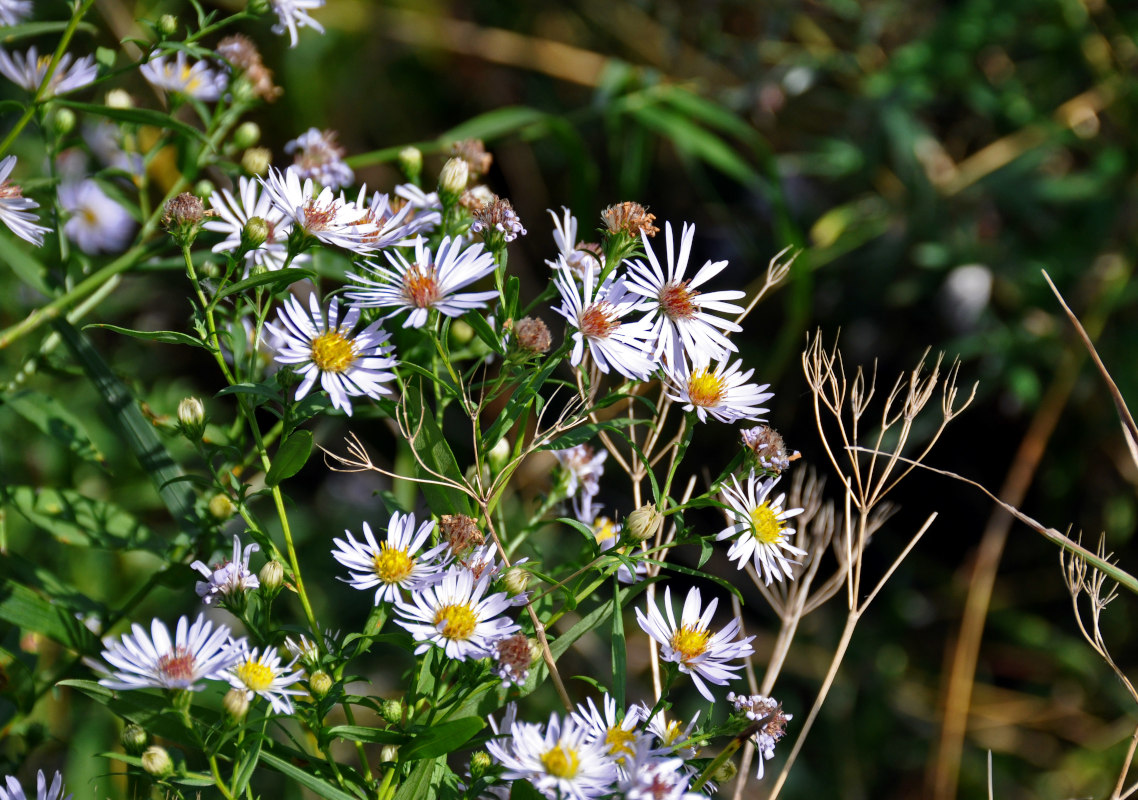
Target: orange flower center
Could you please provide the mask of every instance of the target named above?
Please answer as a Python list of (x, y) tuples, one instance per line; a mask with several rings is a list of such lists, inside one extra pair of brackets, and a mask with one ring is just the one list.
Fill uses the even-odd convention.
[(582, 312), (579, 322), (579, 328), (584, 335), (595, 338), (606, 338), (612, 335), (621, 325), (612, 306), (604, 301), (593, 304)]
[(688, 281), (669, 283), (662, 288), (659, 295), (659, 302), (662, 309), (667, 316), (673, 319), (689, 319), (695, 316), (699, 309), (693, 300), (698, 296), (699, 292), (687, 288)]
[(416, 264), (409, 269), (404, 276), (404, 286), (403, 293), (408, 302), (419, 308), (430, 308), (439, 298), (439, 294), (435, 270), (431, 267), (422, 267)]
[(692, 404), (704, 407), (714, 407), (720, 404), (725, 394), (725, 388), (721, 379), (706, 368), (692, 374), (688, 380), (688, 394)]

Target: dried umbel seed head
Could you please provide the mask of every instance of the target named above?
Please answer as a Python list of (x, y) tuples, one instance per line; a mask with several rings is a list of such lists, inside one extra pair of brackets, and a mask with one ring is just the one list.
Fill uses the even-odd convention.
[(518, 633), (512, 636), (499, 640), (496, 645), (495, 659), (497, 663), (497, 671), (504, 682), (509, 683), (521, 684), (527, 679), (530, 666), (533, 661), (532, 649), (528, 638), (523, 633)]
[(743, 445), (753, 452), (760, 466), (777, 473), (789, 468), (791, 462), (800, 457), (799, 452), (788, 453), (781, 435), (768, 425), (759, 425), (749, 429), (740, 429)]
[(637, 541), (644, 541), (655, 536), (663, 526), (664, 518), (652, 502), (637, 509), (628, 516), (625, 527), (631, 537)]
[(514, 326), (514, 332), (519, 347), (532, 353), (543, 354), (549, 351), (552, 343), (550, 331), (547, 326), (541, 319), (528, 317), (524, 317), (516, 322)]
[(166, 749), (159, 746), (150, 746), (143, 753), (141, 757), (143, 769), (152, 776), (160, 779), (168, 777), (174, 772), (174, 762)]
[(272, 72), (264, 66), (261, 55), (252, 40), (240, 34), (236, 34), (223, 38), (217, 47), (218, 54), (240, 72), (248, 83), (253, 95), (270, 103), (281, 95), (282, 89), (272, 83)]
[(526, 235), (527, 232), (521, 223), (509, 200), (494, 196), (491, 201), (480, 206), (472, 212), (474, 220), (470, 227), (471, 233), (481, 233), (488, 247), (492, 249), (504, 242), (511, 242), (520, 235)]
[(443, 539), (447, 541), (453, 555), (459, 557), (471, 549), (483, 545), (484, 537), (473, 518), (460, 514), (458, 515), (442, 515), (440, 522), (440, 528)]
[(120, 735), (120, 741), (125, 751), (129, 754), (134, 755), (138, 755), (145, 751), (149, 741), (149, 736), (145, 730), (139, 725), (131, 723), (125, 726)]
[(245, 718), (248, 712), (250, 704), (247, 692), (241, 689), (231, 688), (226, 694), (223, 699), (223, 706), (228, 716), (234, 721), (239, 722)]
[(174, 239), (181, 246), (190, 246), (201, 229), (202, 223), (207, 215), (203, 202), (200, 198), (188, 192), (183, 192), (167, 202), (162, 220), (164, 226)]
[(454, 143), (451, 148), (451, 154), (465, 161), (469, 167), (469, 180), (475, 180), (488, 173), (493, 162), (493, 156), (486, 151), (482, 140), (476, 139), (469, 139)]
[(627, 201), (609, 207), (602, 212), (601, 217), (609, 233), (614, 234), (623, 233), (637, 238), (641, 232), (652, 238), (660, 230), (652, 224), (656, 218), (654, 214), (649, 213), (646, 208), (638, 203)]

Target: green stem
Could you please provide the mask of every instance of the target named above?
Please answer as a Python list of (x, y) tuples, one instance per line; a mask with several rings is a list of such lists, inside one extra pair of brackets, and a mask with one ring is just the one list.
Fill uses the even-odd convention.
[(208, 759), (210, 767), (216, 786), (226, 800), (233, 800), (233, 796), (225, 782), (221, 776), (216, 756), (211, 754)]

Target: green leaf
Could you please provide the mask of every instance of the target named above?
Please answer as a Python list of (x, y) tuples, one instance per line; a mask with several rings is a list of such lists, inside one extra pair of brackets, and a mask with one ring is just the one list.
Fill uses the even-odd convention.
[(45, 269), (42, 263), (26, 251), (26, 245), (18, 244), (14, 237), (0, 237), (0, 259), (6, 266), (11, 268), (23, 282), (45, 296), (52, 294), (44, 279)]
[(200, 131), (162, 112), (141, 108), (120, 108), (60, 99), (53, 101), (59, 105), (93, 115), (106, 117), (117, 121), (151, 126), (161, 129), (172, 129), (186, 136), (197, 139), (204, 144), (208, 142), (206, 136)]
[[(117, 692), (92, 681), (74, 679), (61, 681), (56, 685), (74, 688), (107, 708), (116, 715), (141, 726), (149, 733), (195, 749), (199, 746), (195, 736), (187, 729), (179, 714), (173, 708), (169, 698), (165, 693), (153, 693), (142, 690)], [(215, 725), (219, 720), (217, 712), (196, 705), (193, 709), (194, 717), (208, 725)]]
[(734, 148), (718, 136), (695, 124), (685, 115), (655, 106), (645, 106), (635, 109), (632, 113), (642, 124), (669, 139), (678, 150), (701, 160), (739, 182), (748, 185), (759, 182), (760, 177), (755, 169), (741, 157)]
[(591, 528), (578, 520), (571, 518), (562, 517), (556, 520), (570, 526), (577, 530), (588, 540), (592, 542), (596, 542), (596, 534)]
[(147, 549), (156, 551), (158, 543), (155, 534), (131, 515), (114, 504), (89, 498), (74, 490), (17, 486), (0, 489), (0, 500), (9, 505), (35, 525), (63, 544), (95, 547), (116, 551)]
[(467, 742), (485, 726), (485, 722), (481, 717), (470, 716), (433, 725), (414, 737), (412, 741), (400, 750), (400, 759), (405, 762), (425, 758), (433, 758), (447, 754), (457, 749)]
[(16, 577), (6, 568), (11, 565), (6, 561), (4, 568), (0, 570), (5, 579), (0, 586), (0, 619), (15, 627), (40, 633), (72, 650), (87, 653), (97, 651), (99, 644), (98, 639), (74, 614), (69, 606), (45, 597), (34, 590), (16, 581)]
[(34, 390), (24, 390), (5, 399), (4, 404), (32, 424), (43, 433), (66, 447), (70, 452), (84, 460), (104, 464), (105, 457), (92, 441), (82, 422), (53, 397)]
[(213, 347), (197, 338), (183, 333), (172, 331), (143, 331), (129, 329), (106, 323), (94, 323), (83, 327), (85, 331), (93, 328), (109, 330), (124, 335), (139, 339), (164, 343), (184, 345), (202, 348), (212, 352)]
[(404, 782), (399, 787), (392, 800), (417, 800), (434, 797), (436, 788), (446, 773), (445, 764), (445, 756), (440, 756), (436, 759), (421, 760)]
[[(410, 381), (406, 387), (404, 404), (413, 418), (418, 420), (416, 434), (409, 443), (427, 467), (436, 473), (460, 484), (464, 483), (463, 474), (445, 436), (421, 393), (420, 385)], [(458, 488), (423, 482), (420, 487), (429, 507), (435, 514), (471, 514), (468, 496)], [(428, 474), (420, 474), (423, 478), (438, 479)]]
[(470, 311), (463, 318), (471, 327), (481, 340), (497, 354), (502, 355), (506, 352), (501, 341), (482, 315), (476, 311)]
[(253, 775), (262, 753), (262, 748), (266, 738), (263, 734), (256, 736), (256, 742), (251, 750), (246, 750), (242, 763), (234, 779), (233, 796), (238, 797), (243, 794)]
[[(8, 45), (19, 39), (39, 36), (51, 33), (62, 33), (70, 25), (70, 20), (31, 22), (10, 26), (6, 26), (0, 31), (4, 44)], [(75, 30), (90, 34), (99, 32), (95, 25), (84, 22), (80, 22)]]
[(625, 705), (627, 669), (627, 653), (622, 610), (619, 605), (620, 591), (620, 583), (614, 574), (613, 583), (615, 587), (612, 603), (613, 608), (612, 617), (612, 647), (613, 697), (618, 707), (623, 709)]
[(360, 800), (356, 796), (343, 791), (330, 782), (319, 777), (312, 773), (311, 766), (300, 767), (270, 752), (261, 752), (261, 762), (266, 765), (327, 800)]
[(220, 299), (258, 286), (273, 285), (274, 293), (279, 288), (283, 288), (303, 279), (314, 277), (316, 273), (312, 270), (296, 268), (288, 268), (264, 273), (250, 277), (227, 286), (218, 293), (217, 298)]
[(377, 744), (391, 744), (400, 745), (406, 743), (408, 735), (404, 732), (385, 729), (381, 729), (359, 726), (344, 725), (331, 727), (324, 732), (329, 739), (337, 738), (346, 740)]
[(479, 115), (460, 124), (441, 135), (439, 141), (447, 143), (470, 139), (492, 140), (543, 121), (547, 115), (543, 112), (532, 108), (520, 106), (513, 106), (493, 110)]
[(250, 383), (242, 383), (229, 386), (216, 393), (215, 397), (219, 397), (234, 394), (249, 394), (267, 400), (281, 402), (281, 396), (280, 392), (268, 384), (260, 383), (256, 384)]
[(286, 479), (296, 474), (305, 464), (312, 450), (313, 438), (312, 433), (307, 430), (297, 430), (292, 433), (278, 449), (273, 459), (272, 465), (265, 478), (266, 485), (273, 487), (278, 485)]

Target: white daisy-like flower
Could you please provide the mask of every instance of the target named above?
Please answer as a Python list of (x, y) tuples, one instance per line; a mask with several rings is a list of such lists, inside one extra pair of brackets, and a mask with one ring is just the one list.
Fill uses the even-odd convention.
[[(647, 727), (649, 732), (655, 739), (656, 745), (653, 751), (656, 755), (665, 754), (674, 754), (683, 759), (692, 759), (698, 754), (695, 747), (691, 745), (680, 747), (682, 743), (689, 742), (692, 738), (700, 713), (696, 712), (686, 726), (681, 724), (680, 720), (668, 720), (665, 711), (660, 711), (649, 718)], [(641, 715), (647, 718), (651, 711), (647, 704), (641, 704)]]
[(487, 301), (497, 296), (497, 290), (456, 294), (458, 290), (492, 273), (497, 268), (493, 256), (478, 243), (467, 246), (463, 238), (444, 237), (433, 255), (426, 240), (420, 237), (415, 241), (414, 262), (409, 262), (400, 251), (384, 251), (390, 266), (385, 267), (373, 262), (365, 262), (371, 275), (350, 275), (360, 285), (345, 294), (362, 307), (396, 307), (385, 318), (392, 316), (409, 309), (406, 326), (420, 328), (426, 324), (431, 308), (451, 317), (458, 317), (472, 309), (485, 307)]
[(325, 187), (315, 197), (313, 179), (302, 180), (291, 167), (283, 172), (271, 167), (267, 178), (258, 178), (267, 191), (273, 204), (297, 226), (307, 234), (325, 243), (357, 252), (368, 252), (373, 248), (364, 241), (376, 232), (374, 225), (360, 220), (365, 213), (353, 204), (335, 196), (331, 188)]
[(0, 25), (7, 26), (11, 26), (16, 25), (22, 22), (32, 15), (33, 9), (33, 5), (32, 0), (0, 0)]
[(618, 718), (616, 700), (606, 692), (602, 700), (603, 713), (597, 707), (592, 698), (588, 698), (585, 704), (578, 704), (576, 710), (571, 715), (577, 726), (587, 731), (587, 739), (591, 742), (601, 742), (606, 746), (609, 756), (619, 763), (624, 763), (625, 758), (634, 754), (638, 740), (642, 735), (637, 731), (643, 719), (644, 709), (642, 705), (634, 704), (627, 709), (622, 717)]
[(296, 400), (306, 397), (319, 377), (321, 387), (328, 392), (334, 406), (350, 416), (352, 412), (350, 397), (366, 396), (373, 398), (392, 393), (386, 384), (396, 376), (390, 371), (397, 363), (389, 344), (390, 334), (380, 328), (380, 322), (376, 321), (353, 336), (352, 331), (361, 316), (359, 308), (350, 307), (341, 324), (339, 320), (339, 298), (332, 298), (326, 316), (314, 292), (309, 298), (309, 311), (294, 297), (288, 297), (278, 313), (279, 328), (271, 322), (265, 325), (277, 337), (275, 361), (293, 366), (303, 378), (296, 390)]
[(251, 543), (242, 550), (239, 536), (235, 534), (233, 538), (233, 548), (232, 559), (218, 564), (211, 568), (199, 559), (189, 565), (208, 579), (195, 583), (195, 590), (205, 605), (209, 605), (218, 600), (225, 600), (229, 595), (245, 593), (260, 586), (258, 577), (249, 571), (249, 558), (252, 552), (260, 551), (259, 545)]
[(599, 482), (604, 470), (603, 464), (608, 454), (606, 450), (595, 450), (590, 445), (582, 443), (567, 449), (553, 452), (563, 471), (562, 480), (566, 481), (565, 496), (572, 498), (575, 516), (581, 521), (590, 525), (596, 517), (598, 508), (594, 506), (594, 500), (599, 491)]
[(393, 603), (401, 598), (401, 590), (414, 592), (441, 579), (441, 570), (447, 565), (441, 557), (448, 549), (448, 545), (444, 542), (424, 552), (419, 552), (434, 530), (434, 521), (428, 518), (416, 529), (415, 514), (402, 514), (396, 510), (391, 516), (385, 542), (378, 543), (367, 522), (363, 523), (364, 541), (358, 541), (346, 530), (347, 539), (334, 539), (333, 557), (350, 571), (349, 584), (360, 591), (377, 587), (374, 600), (376, 606), (381, 602)]
[[(49, 786), (42, 770), (37, 770), (37, 788), (34, 800), (70, 800), (73, 795), (62, 796), (65, 790), (61, 773), (56, 771)], [(0, 800), (28, 800), (23, 788), (14, 776), (9, 775), (4, 777), (3, 785), (0, 785)]]
[(325, 0), (270, 0), (273, 9), (278, 15), (279, 23), (272, 25), (272, 31), (280, 36), (287, 28), (290, 38), (290, 47), (296, 47), (298, 43), (298, 27), (308, 27), (323, 35), (325, 29), (306, 12), (323, 7)]
[(486, 573), (477, 582), (470, 570), (453, 568), (445, 573), (441, 581), (433, 586), (424, 587), (411, 595), (411, 602), (396, 600), (397, 623), (410, 632), (418, 644), (414, 652), (418, 656), (433, 646), (443, 648), (447, 657), (458, 660), (477, 659), (492, 655), (492, 647), (499, 640), (520, 631), (519, 626), (510, 619), (498, 616), (512, 606), (505, 592), (485, 596), (490, 584), (490, 576)]
[(95, 180), (88, 179), (75, 183), (71, 182), (59, 184), (58, 193), (60, 207), (70, 216), (63, 228), (64, 234), (72, 240), (80, 250), (88, 254), (121, 252), (129, 245), (135, 226), (134, 220), (122, 205), (107, 195)]
[(267, 647), (260, 656), (258, 648), (249, 649), (247, 639), (242, 639), (230, 644), (236, 660), (225, 673), (225, 678), (233, 688), (245, 691), (247, 699), (252, 700), (255, 694), (265, 698), (270, 704), (272, 710), (280, 714), (290, 714), (294, 711), (290, 696), (307, 694), (304, 690), (288, 688), (303, 679), (304, 670), (289, 671), (296, 663), (296, 659), (283, 667), (276, 647)]
[(585, 270), (582, 286), (578, 286), (571, 269), (563, 258), (559, 258), (554, 282), (562, 299), (561, 305), (553, 308), (576, 329), (572, 335), (574, 345), (571, 356), (571, 365), (578, 366), (584, 358), (584, 350), (586, 343), (599, 370), (607, 374), (611, 368), (630, 379), (647, 380), (659, 365), (648, 356), (649, 343), (652, 335), (650, 323), (643, 321), (623, 322), (622, 318), (637, 308), (642, 299), (628, 292), (623, 279), (600, 283), (598, 270), (590, 268)]
[(634, 752), (625, 760), (624, 769), (625, 776), (620, 785), (621, 797), (625, 800), (707, 800), (707, 795), (687, 790), (695, 773), (681, 758), (663, 757), (651, 746), (651, 737), (643, 737), (636, 742)]
[(205, 61), (190, 62), (185, 52), (179, 51), (172, 62), (168, 61), (167, 56), (156, 56), (140, 67), (140, 71), (145, 79), (153, 86), (168, 92), (176, 92), (191, 98), (206, 102), (218, 100), (227, 89), (227, 77), (222, 73), (211, 69)]
[(505, 767), (504, 780), (527, 780), (544, 796), (553, 800), (593, 800), (610, 793), (618, 776), (615, 762), (608, 754), (607, 745), (602, 741), (589, 741), (589, 731), (577, 725), (571, 716), (563, 720), (553, 713), (547, 726), (516, 721), (509, 729), (509, 738), (488, 740), (486, 749), (495, 761)]
[(318, 183), (334, 190), (352, 183), (354, 179), (354, 171), (343, 161), (344, 149), (336, 143), (336, 132), (331, 130), (323, 131), (316, 128), (312, 128), (286, 144), (283, 151), (288, 154), (295, 154), (292, 168), (302, 180), (310, 178)]
[[(554, 211), (547, 209), (553, 220), (554, 227), (553, 238), (558, 251), (559, 260), (564, 260), (576, 278), (583, 279), (587, 268), (599, 272), (603, 266), (601, 255), (581, 245), (577, 240), (578, 222), (567, 207), (562, 207), (563, 215), (560, 219)], [(546, 264), (556, 271), (558, 267), (558, 261), (546, 260)]]
[(738, 348), (720, 331), (739, 332), (741, 326), (707, 312), (742, 313), (742, 307), (726, 301), (741, 298), (746, 293), (734, 290), (705, 293), (696, 290), (725, 268), (728, 261), (706, 262), (691, 278), (685, 278), (695, 229), (694, 225), (684, 224), (678, 255), (675, 250), (671, 226), (666, 222), (665, 229), (667, 268), (665, 273), (646, 235), (641, 234), (648, 263), (638, 259), (626, 262), (629, 266), (628, 286), (630, 292), (643, 296), (652, 303), (646, 319), (652, 322), (655, 341), (653, 356), (659, 358), (662, 354), (672, 363), (678, 363), (685, 353), (690, 361), (705, 363), (725, 358)]
[(400, 202), (398, 210), (393, 206), (390, 195), (376, 191), (369, 200), (367, 196), (367, 188), (366, 183), (361, 189), (354, 205), (362, 212), (361, 224), (369, 224), (375, 226), (375, 232), (363, 238), (363, 244), (374, 250), (380, 250), (393, 246), (412, 246), (419, 234), (434, 227), (430, 220), (416, 215), (414, 207), (409, 204)]
[[(265, 242), (245, 255), (247, 271), (255, 265), (262, 265), (270, 270), (282, 269), (287, 256), (287, 240), (292, 221), (278, 208), (274, 206), (270, 197), (256, 181), (243, 176), (239, 178), (237, 196), (226, 188), (213, 192), (210, 197), (211, 208), (216, 212), (217, 218), (208, 220), (203, 225), (204, 229), (224, 234), (226, 238), (212, 248), (213, 252), (234, 252), (241, 245), (242, 233), (249, 220), (255, 217), (265, 220), (267, 231)], [(301, 254), (294, 259), (293, 267), (308, 256)]]
[[(24, 53), (14, 52), (10, 54), (0, 48), (0, 73), (17, 85), (32, 93), (37, 92), (42, 85), (53, 55), (51, 52), (41, 56), (34, 45)], [(97, 68), (93, 54), (73, 61), (72, 54), (64, 54), (60, 59), (52, 75), (50, 83), (45, 93), (47, 97), (66, 94), (88, 85), (94, 81), (97, 75)]]
[(17, 156), (9, 155), (0, 162), (0, 220), (17, 236), (37, 246), (42, 246), (44, 235), (52, 229), (36, 224), (40, 217), (30, 209), (39, 208), (38, 203), (22, 196), (22, 189), (20, 185), (9, 182), (8, 178), (17, 163)]
[(441, 224), (442, 204), (437, 192), (426, 192), (416, 185), (409, 183), (394, 186), (393, 193), (413, 209), (407, 222), (413, 221), (418, 225), (422, 226), (418, 232), (428, 234)]
[(236, 656), (227, 645), (230, 635), (229, 627), (221, 624), (216, 627), (202, 614), (191, 625), (187, 616), (179, 618), (173, 639), (165, 624), (156, 618), (152, 622), (150, 634), (139, 624), (132, 624), (132, 634), (124, 634), (120, 642), (115, 642), (111, 636), (104, 639), (103, 659), (117, 671), (110, 671), (95, 663), (96, 667), (107, 675), (98, 682), (112, 689), (136, 689), (149, 687), (197, 691), (204, 687), (203, 680), (227, 680), (223, 673), (234, 663)]
[(786, 525), (787, 520), (802, 513), (802, 508), (784, 509), (785, 493), (771, 500), (770, 495), (779, 477), (759, 478), (752, 468), (743, 486), (733, 474), (732, 485), (725, 485), (720, 495), (722, 502), (730, 507), (730, 516), (735, 521), (716, 535), (717, 542), (735, 537), (728, 553), (728, 559), (738, 562), (737, 568), (741, 569), (752, 560), (756, 571), (764, 576), (767, 586), (774, 580), (793, 579), (791, 564), (798, 564), (791, 557), (804, 557), (807, 553), (789, 542), (789, 537), (795, 535), (795, 529)]
[(747, 382), (754, 373), (753, 369), (741, 373), (742, 361), (731, 362), (727, 359), (720, 361), (712, 368), (710, 364), (696, 362), (691, 364), (684, 358), (677, 362), (668, 364), (666, 389), (670, 398), (683, 404), (684, 411), (695, 411), (701, 422), (706, 422), (709, 415), (722, 422), (730, 424), (742, 419), (757, 419), (769, 410), (759, 405), (773, 397), (773, 393), (767, 391), (769, 384), (759, 385)]
[(712, 600), (706, 610), (702, 610), (699, 587), (691, 587), (685, 601), (679, 625), (676, 622), (670, 598), (670, 587), (665, 589), (664, 605), (667, 613), (667, 621), (655, 605), (649, 606), (647, 614), (636, 608), (639, 626), (660, 644), (662, 660), (676, 663), (680, 671), (690, 675), (701, 695), (711, 703), (716, 700), (706, 684), (724, 685), (738, 677), (735, 673), (742, 669), (742, 665), (729, 665), (728, 661), (744, 657), (754, 651), (750, 643), (755, 636), (733, 642), (742, 627), (738, 619), (734, 619), (718, 633), (712, 634), (708, 628), (718, 604), (718, 598)]

